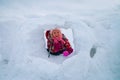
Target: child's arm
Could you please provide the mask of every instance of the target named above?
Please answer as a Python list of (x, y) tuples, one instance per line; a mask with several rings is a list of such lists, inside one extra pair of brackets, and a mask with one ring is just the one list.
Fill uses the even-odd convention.
[(71, 46), (68, 39), (66, 38), (64, 34), (63, 35), (63, 39), (65, 42), (65, 46), (66, 48), (70, 48)]

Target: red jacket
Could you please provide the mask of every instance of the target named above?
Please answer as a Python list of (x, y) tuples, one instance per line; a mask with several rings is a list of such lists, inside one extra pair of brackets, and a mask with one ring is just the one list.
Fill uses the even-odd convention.
[(58, 41), (56, 44), (54, 41), (51, 37), (50, 35), (50, 31), (47, 31), (46, 34), (47, 42), (47, 46), (50, 51), (50, 52), (54, 53), (58, 52), (62, 50), (66, 50), (70, 53), (74, 52), (73, 51), (73, 49), (72, 49), (70, 44), (68, 40), (63, 33), (62, 36), (63, 34), (62, 39), (64, 42), (64, 44), (62, 41)]

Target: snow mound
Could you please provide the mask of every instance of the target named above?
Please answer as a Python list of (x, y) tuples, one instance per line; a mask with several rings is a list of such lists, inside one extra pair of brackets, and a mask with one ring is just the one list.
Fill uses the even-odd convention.
[[(50, 2), (50, 4), (46, 4), (47, 1), (43, 2), (38, 3), (38, 5), (31, 0), (29, 2), (22, 0), (20, 0), (24, 2), (19, 3), (18, 1), (14, 2), (15, 1), (8, 1), (2, 0), (0, 7), (1, 11), (0, 22), (0, 80), (120, 80), (120, 51), (119, 47), (120, 39), (119, 35), (120, 33), (120, 26), (119, 28), (120, 22), (120, 6), (116, 4), (116, 9), (113, 9), (111, 5), (114, 1), (112, 0), (109, 1), (101, 0), (101, 4), (105, 3), (103, 8), (99, 3), (99, 2), (94, 0), (89, 4), (88, 0), (84, 1), (88, 4), (83, 4), (84, 2), (72, 0), (71, 4), (67, 4), (70, 2), (63, 3), (65, 2), (60, 3), (55, 1)], [(64, 28), (67, 33), (70, 32), (74, 36), (70, 36), (67, 34), (71, 41), (75, 52), (66, 58), (62, 56), (55, 56), (57, 57), (52, 56), (48, 59), (48, 53), (45, 47), (46, 46), (44, 38), (44, 31), (48, 29), (54, 28), (57, 24), (60, 28)], [(106, 6), (106, 2), (111, 3)], [(104, 9), (109, 5), (109, 9)], [(72, 6), (74, 1), (75, 1), (74, 7)], [(30, 9), (32, 5), (34, 8)], [(115, 0), (116, 2), (120, 0)], [(60, 5), (55, 5), (58, 4)]]

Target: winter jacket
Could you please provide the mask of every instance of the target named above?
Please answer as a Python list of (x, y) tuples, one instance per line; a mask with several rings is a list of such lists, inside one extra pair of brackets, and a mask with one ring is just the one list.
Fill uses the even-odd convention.
[(54, 39), (50, 36), (50, 32), (49, 29), (46, 33), (47, 43), (47, 47), (50, 53), (56, 54), (58, 52), (65, 51), (65, 50), (69, 52), (70, 55), (73, 51), (73, 50), (68, 40), (65, 36), (66, 35), (62, 34), (62, 40), (58, 41), (54, 41), (56, 40)]

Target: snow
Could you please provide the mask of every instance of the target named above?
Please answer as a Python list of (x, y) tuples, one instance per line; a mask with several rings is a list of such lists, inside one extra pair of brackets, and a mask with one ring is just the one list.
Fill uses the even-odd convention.
[[(48, 0), (30, 0), (29, 2), (25, 0), (18, 1), (16, 0), (1, 0), (0, 3), (0, 80), (120, 80), (120, 51), (119, 47), (120, 41), (119, 33), (120, 27), (120, 1), (118, 0), (90, 0), (92, 1), (86, 0), (67, 0), (63, 1), (55, 0), (50, 1)], [(64, 32), (72, 34), (67, 34), (70, 39), (75, 51), (74, 53), (67, 57), (61, 56), (63, 55), (57, 56), (52, 56), (48, 59), (48, 53), (45, 47), (46, 45), (44, 37), (44, 31), (50, 29), (54, 28), (57, 26), (67, 31)], [(94, 53), (94, 57), (91, 57), (90, 53)], [(93, 47), (97, 52), (91, 51)]]

